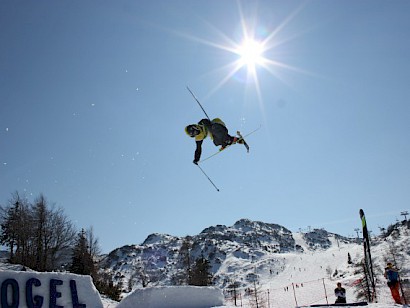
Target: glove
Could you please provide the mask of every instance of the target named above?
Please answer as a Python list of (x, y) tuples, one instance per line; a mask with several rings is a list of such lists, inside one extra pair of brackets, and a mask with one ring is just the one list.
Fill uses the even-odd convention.
[(198, 161), (194, 160), (193, 163), (196, 165), (198, 165)]

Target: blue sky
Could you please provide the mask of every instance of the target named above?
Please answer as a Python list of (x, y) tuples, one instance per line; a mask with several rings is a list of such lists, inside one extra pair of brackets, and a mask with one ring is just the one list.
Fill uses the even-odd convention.
[[(105, 253), (124, 244), (139, 244), (152, 232), (181, 236), (198, 233), (208, 226), (219, 224), (231, 225), (242, 218), (280, 224), (292, 230), (320, 227), (345, 235), (355, 235), (354, 229), (360, 226), (359, 209), (364, 208), (370, 229), (375, 232), (400, 218), (400, 212), (409, 209), (410, 193), (410, 18), (410, 1), (393, 1), (190, 1), (0, 1), (0, 204), (4, 205), (16, 189), (32, 201), (42, 192), (51, 203), (63, 208), (78, 228), (93, 226)], [(193, 90), (211, 118), (222, 117), (232, 135), (238, 129), (245, 134), (262, 125), (260, 130), (247, 138), (252, 150), (248, 155), (244, 147), (237, 145), (207, 161), (201, 165), (221, 191), (216, 191), (192, 161), (195, 143), (184, 134), (184, 127), (203, 118), (204, 114), (186, 89), (187, 84)], [(240, 57), (231, 49), (241, 44), (245, 28), (247, 35), (266, 42), (263, 65), (256, 65), (256, 75), (248, 75), (247, 65), (234, 72), (234, 64)], [(218, 150), (209, 139), (203, 143), (203, 158)]]

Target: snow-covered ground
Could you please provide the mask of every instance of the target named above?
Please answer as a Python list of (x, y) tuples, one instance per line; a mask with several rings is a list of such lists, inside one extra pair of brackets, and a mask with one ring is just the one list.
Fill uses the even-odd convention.
[[(218, 274), (235, 276), (235, 273), (241, 273), (252, 266), (252, 271), (258, 275), (259, 307), (280, 308), (290, 308), (299, 307), (315, 304), (332, 304), (336, 301), (333, 292), (337, 282), (341, 282), (346, 289), (348, 302), (356, 302), (353, 284), (359, 278), (352, 274), (353, 269), (348, 263), (348, 253), (353, 260), (361, 257), (363, 252), (362, 245), (339, 243), (334, 237), (330, 239), (333, 245), (327, 250), (309, 251), (300, 233), (293, 234), (297, 245), (304, 247), (304, 253), (297, 252), (276, 254), (275, 257), (266, 256), (255, 261), (250, 265), (249, 260), (245, 259), (241, 262), (237, 255), (228, 255), (223, 266), (219, 269)], [(144, 292), (138, 291), (128, 295), (127, 302), (135, 303), (135, 306), (127, 304), (127, 307), (213, 307), (209, 305), (201, 305), (198, 294), (193, 294), (193, 290), (189, 287), (157, 287), (145, 289), (146, 294), (155, 299), (150, 306)], [(394, 303), (384, 279), (378, 287), (379, 297), (378, 303), (368, 304), (368, 308), (380, 308), (403, 307)], [(244, 307), (255, 307), (253, 295), (245, 295), (245, 290), (240, 289), (241, 297), (237, 299), (237, 306)], [(224, 304), (217, 307), (235, 307), (234, 299), (225, 293)], [(117, 303), (110, 301), (103, 300), (104, 308), (115, 308)], [(204, 289), (205, 297), (212, 302), (211, 295), (208, 290)], [(375, 255), (382, 253), (385, 247), (379, 246), (379, 251), (375, 251)], [(375, 257), (375, 263), (382, 263), (381, 257)], [(144, 306), (137, 305), (143, 301)], [(333, 277), (336, 270), (338, 275)], [(119, 308), (124, 307), (118, 304)], [(218, 296), (215, 300), (220, 300)]]
[[(12, 293), (18, 293), (21, 299), (19, 307), (25, 307), (22, 303), (26, 301), (26, 290), (29, 277), (39, 279), (41, 285), (30, 282), (33, 300), (37, 294), (46, 301), (52, 293), (56, 296), (56, 304), (67, 303), (73, 300), (73, 288), (65, 288), (70, 285), (70, 280), (76, 280), (78, 303), (86, 302), (90, 297), (96, 302), (89, 307), (120, 308), (137, 307), (152, 308), (188, 307), (193, 308), (218, 307), (256, 307), (255, 295), (248, 290), (257, 289), (258, 307), (271, 308), (286, 308), (303, 307), (315, 304), (331, 304), (335, 303), (334, 289), (339, 281), (347, 291), (347, 302), (356, 302), (354, 282), (360, 277), (355, 275), (353, 266), (348, 264), (348, 254), (355, 263), (363, 257), (363, 246), (347, 241), (340, 241), (333, 235), (329, 236), (330, 243), (329, 248), (318, 247), (312, 250), (308, 245), (302, 233), (294, 233), (295, 250), (291, 252), (277, 253), (249, 252), (246, 247), (240, 250), (227, 250), (226, 258), (217, 271), (217, 275), (232, 279), (221, 288), (207, 287), (177, 286), (179, 287), (160, 286), (136, 289), (132, 292), (124, 295), (122, 302), (118, 303), (98, 294), (93, 286), (85, 286), (91, 281), (89, 277), (60, 273), (36, 273), (29, 270), (25, 271), (21, 265), (13, 265), (0, 262), (0, 285), (9, 279), (5, 286), (8, 291), (7, 299), (12, 300)], [(372, 247), (372, 254), (378, 280), (377, 289), (378, 303), (368, 304), (368, 308), (379, 308), (402, 307), (401, 305), (394, 304), (382, 272), (391, 243), (383, 238)], [(408, 230), (400, 231), (403, 236), (395, 238), (395, 246), (408, 248)], [(235, 281), (242, 282), (237, 290), (236, 304), (233, 296), (228, 291), (227, 285)], [(52, 279), (60, 280), (62, 285), (54, 284), (54, 291), (47, 287)], [(408, 263), (408, 258), (403, 261), (403, 269)], [(250, 278), (257, 276), (254, 284)]]
[[(212, 307), (219, 308), (234, 308), (235, 304), (217, 304), (223, 300), (221, 297), (221, 293), (214, 289), (207, 287), (202, 288), (185, 286), (186, 287), (159, 287), (147, 288), (143, 290), (138, 290), (128, 296), (119, 304), (111, 301), (103, 300), (104, 307), (107, 308), (162, 308), (208, 308)], [(382, 303), (372, 303), (364, 307), (375, 308), (385, 308), (402, 307), (401, 305)], [(238, 303), (236, 307), (257, 307), (254, 305), (242, 305)], [(274, 307), (283, 308), (277, 305), (272, 305), (270, 307)], [(258, 307), (268, 307), (268, 306), (261, 305)], [(291, 307), (296, 307), (295, 305)]]
[(221, 306), (224, 304), (224, 297), (220, 289), (212, 287), (178, 286), (174, 286), (172, 287), (159, 287), (138, 289), (122, 300), (118, 306), (118, 308), (161, 308), (165, 307), (170, 308), (190, 308), (194, 307), (199, 308), (205, 308)]
[[(333, 303), (335, 299), (333, 291), (337, 282), (341, 281), (347, 291), (347, 298), (349, 302), (355, 302), (354, 289), (351, 285), (357, 277), (351, 275), (351, 271), (347, 262), (348, 252), (354, 258), (359, 257), (362, 252), (362, 247), (354, 244), (337, 243), (333, 238), (332, 247), (326, 250), (304, 253), (294, 253), (278, 254), (275, 260), (269, 257), (255, 261), (253, 265), (259, 276), (260, 307), (279, 308), (292, 308), (303, 305)], [(180, 287), (156, 287), (137, 290), (130, 294), (119, 303), (101, 296), (103, 308), (123, 308), (132, 307), (157, 308), (162, 307), (167, 308), (176, 307), (180, 308), (187, 307), (194, 308), (217, 307), (235, 307), (234, 301), (227, 296), (222, 296), (222, 291), (214, 288), (202, 288), (186, 286)], [(389, 308), (402, 306), (393, 304), (387, 286), (381, 285), (379, 289), (379, 304), (368, 304), (368, 308)], [(238, 263), (238, 259), (231, 256), (232, 260), (225, 263), (231, 265), (220, 270), (239, 271), (249, 265)], [(236, 302), (238, 307), (255, 307), (252, 303), (252, 296), (244, 296)], [(22, 267), (19, 265), (1, 264), (0, 271), (16, 271), (20, 275)], [(298, 234), (293, 235), (298, 245), (305, 245), (303, 241)], [(339, 277), (324, 278), (337, 269)], [(95, 296), (95, 294), (80, 293), (80, 299)], [(54, 277), (55, 273), (41, 274), (48, 279)], [(59, 273), (58, 277), (63, 280), (65, 274)], [(270, 271), (270, 264), (277, 272)], [(89, 292), (94, 293), (94, 289), (90, 287)], [(378, 247), (382, 251), (384, 247)], [(238, 290), (244, 294), (243, 290)]]

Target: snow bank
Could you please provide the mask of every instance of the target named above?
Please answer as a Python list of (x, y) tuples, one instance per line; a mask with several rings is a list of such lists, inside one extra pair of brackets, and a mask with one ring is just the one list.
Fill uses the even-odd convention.
[(31, 307), (70, 307), (83, 308), (88, 307), (99, 308), (103, 308), (100, 296), (93, 284), (90, 276), (86, 276), (64, 273), (45, 273), (18, 271), (0, 271), (0, 291), (1, 307), (18, 307), (22, 308)]
[(157, 287), (138, 289), (133, 292), (122, 300), (116, 308), (161, 308), (165, 307), (170, 308), (206, 308), (218, 306), (223, 306), (224, 298), (221, 290), (217, 288), (211, 287), (179, 286), (174, 286), (172, 287)]

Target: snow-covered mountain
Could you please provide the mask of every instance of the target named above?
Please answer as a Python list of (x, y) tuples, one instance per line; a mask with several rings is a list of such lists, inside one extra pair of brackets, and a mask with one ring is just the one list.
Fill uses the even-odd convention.
[[(255, 294), (258, 293), (258, 307), (281, 308), (306, 307), (312, 304), (331, 304), (336, 300), (333, 291), (337, 282), (341, 282), (346, 289), (348, 302), (356, 302), (357, 281), (363, 276), (357, 270), (363, 257), (363, 247), (360, 240), (340, 236), (322, 229), (305, 232), (293, 233), (284, 227), (279, 225), (242, 219), (230, 227), (219, 225), (207, 228), (195, 236), (178, 237), (162, 234), (152, 234), (140, 245), (129, 245), (116, 249), (102, 258), (101, 264), (106, 272), (113, 274), (117, 283), (121, 283), (123, 288), (123, 296), (128, 298), (120, 303), (102, 297), (104, 308), (125, 307), (145, 307), (143, 303), (150, 298), (151, 307), (202, 307), (204, 303), (222, 303), (224, 308), (237, 306), (246, 307), (255, 307)], [(406, 296), (410, 299), (409, 288), (410, 234), (410, 221), (402, 221), (382, 230), (382, 235), (372, 238), (371, 249), (376, 279), (377, 303), (368, 307), (380, 308), (401, 307), (394, 304), (383, 274), (384, 265), (389, 261), (395, 263), (399, 268)], [(198, 289), (187, 286), (173, 287), (183, 275), (188, 274), (184, 269), (187, 260), (192, 263), (197, 257), (203, 257), (210, 261), (211, 269), (216, 287)], [(8, 264), (6, 256), (0, 256), (0, 271), (11, 271), (21, 272), (23, 266)]]
[(338, 241), (340, 245), (347, 245), (358, 247), (356, 239), (351, 239), (338, 235), (330, 233), (322, 229), (304, 233), (294, 233), (280, 225), (242, 219), (231, 226), (218, 225), (204, 229), (199, 235), (182, 237), (160, 234), (152, 234), (140, 245), (128, 245), (117, 249), (108, 254), (102, 262), (104, 268), (115, 275), (117, 282), (121, 281), (124, 286), (138, 287), (138, 279), (135, 275), (136, 271), (144, 272), (155, 285), (171, 285), (173, 278), (183, 266), (181, 256), (184, 245), (188, 245), (189, 253), (192, 260), (202, 256), (209, 261), (215, 278), (215, 284), (220, 287), (225, 287), (228, 282), (232, 280), (231, 276), (234, 272), (240, 285), (245, 286), (255, 279), (254, 275), (265, 270), (270, 273), (282, 273), (286, 265), (284, 256), (307, 254), (328, 249)]
[[(318, 228), (309, 232), (300, 232), (294, 233), (280, 225), (242, 219), (231, 226), (218, 225), (206, 228), (198, 235), (182, 237), (160, 234), (151, 234), (141, 245), (127, 245), (114, 250), (103, 259), (101, 264), (105, 270), (113, 275), (117, 283), (121, 282), (125, 295), (132, 290), (146, 286), (168, 286), (176, 284), (179, 276), (184, 275), (184, 260), (188, 252), (191, 262), (202, 256), (210, 262), (215, 285), (226, 291), (234, 283), (239, 290), (245, 290), (256, 285), (262, 290), (268, 290), (270, 296), (279, 302), (284, 301), (279, 306), (286, 307), (295, 306), (294, 295), (306, 304), (325, 300), (323, 293), (328, 293), (326, 300), (334, 301), (333, 290), (337, 281), (341, 281), (347, 289), (348, 298), (355, 301), (354, 284), (358, 278), (353, 265), (348, 263), (349, 256), (356, 263), (363, 258), (363, 246), (357, 238), (347, 238)], [(386, 260), (393, 256), (391, 251), (394, 247), (402, 252), (400, 262), (408, 262), (410, 258), (409, 222), (405, 222), (390, 226), (383, 236), (372, 238), (372, 253), (383, 300), (379, 301), (390, 303), (391, 299), (382, 274)], [(326, 288), (324, 292), (318, 289)]]

